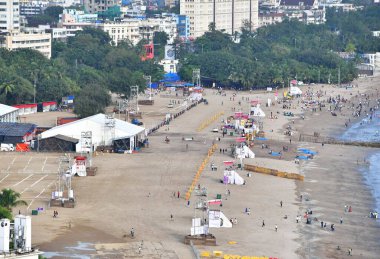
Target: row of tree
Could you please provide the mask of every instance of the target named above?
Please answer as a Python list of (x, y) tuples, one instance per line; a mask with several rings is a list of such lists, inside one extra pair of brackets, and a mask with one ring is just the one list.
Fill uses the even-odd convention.
[(151, 75), (153, 80), (160, 80), (163, 75), (163, 69), (152, 61), (141, 61), (142, 42), (137, 46), (133, 46), (126, 41), (115, 46), (110, 44), (111, 40), (106, 32), (90, 28), (78, 33), (75, 37), (69, 38), (68, 42), (53, 42), (52, 57), (49, 61), (37, 51), (26, 49), (21, 49), (14, 51), (9, 51), (5, 49), (0, 49), (0, 102), (10, 104), (33, 102), (35, 88), (37, 102), (53, 100), (59, 101), (62, 97), (70, 94), (76, 96), (76, 112), (82, 117), (103, 111), (110, 102), (109, 90), (126, 97), (130, 92), (130, 86), (139, 85), (142, 90), (146, 83), (142, 75)]

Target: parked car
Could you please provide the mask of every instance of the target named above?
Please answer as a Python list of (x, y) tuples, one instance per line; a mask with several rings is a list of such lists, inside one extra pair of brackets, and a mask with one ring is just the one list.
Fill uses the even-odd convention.
[(12, 144), (8, 144), (2, 143), (0, 149), (2, 151), (8, 152), (10, 151), (14, 151), (15, 149), (14, 145)]
[(173, 108), (174, 106), (174, 104), (170, 103), (167, 105), (167, 108)]

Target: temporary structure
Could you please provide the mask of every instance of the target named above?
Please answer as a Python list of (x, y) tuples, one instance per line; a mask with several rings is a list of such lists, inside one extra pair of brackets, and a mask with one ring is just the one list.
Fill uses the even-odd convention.
[(65, 136), (79, 140), (79, 142), (76, 146), (76, 151), (78, 152), (89, 151), (83, 147), (83, 133), (91, 132), (91, 139), (90, 144), (93, 150), (96, 150), (96, 147), (101, 145), (108, 146), (112, 145), (114, 140), (124, 139), (128, 139), (129, 147), (131, 151), (136, 147), (137, 141), (145, 138), (145, 128), (115, 118), (111, 118), (103, 114), (98, 114), (55, 127), (40, 134), (40, 139), (44, 139), (59, 135)]
[(302, 91), (299, 87), (295, 86), (291, 86), (290, 88), (289, 95), (291, 96), (302, 95)]
[(223, 182), (227, 184), (227, 183), (230, 184), (243, 185), (245, 181), (244, 180), (237, 172), (233, 170), (229, 171), (230, 170), (225, 170), (224, 173), (224, 177)]
[(232, 226), (232, 224), (226, 216), (224, 215), (222, 211), (218, 210), (209, 210), (209, 228), (231, 228)]
[(255, 105), (257, 106), (252, 106), (251, 109), (250, 115), (256, 117), (265, 117), (265, 115), (264, 111), (260, 108), (260, 104)]
[(238, 159), (242, 158), (255, 158), (255, 156), (254, 152), (250, 150), (248, 146), (243, 146), (242, 148), (236, 147), (235, 152), (236, 155)]

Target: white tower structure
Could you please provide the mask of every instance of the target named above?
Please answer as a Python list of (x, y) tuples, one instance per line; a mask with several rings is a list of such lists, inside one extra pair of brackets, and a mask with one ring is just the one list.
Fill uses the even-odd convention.
[(31, 244), (31, 220), (30, 216), (18, 215), (15, 216), (14, 225), (14, 249), (20, 252), (30, 252), (32, 247)]
[(10, 220), (8, 219), (1, 219), (0, 222), (0, 253), (8, 253), (9, 251), (10, 233)]

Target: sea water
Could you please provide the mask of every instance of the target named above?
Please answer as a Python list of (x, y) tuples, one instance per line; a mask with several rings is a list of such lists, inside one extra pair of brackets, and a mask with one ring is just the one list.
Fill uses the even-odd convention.
[[(380, 112), (377, 112), (372, 116), (372, 120), (368, 117), (352, 125), (342, 136), (342, 140), (352, 141), (375, 142), (380, 142)], [(372, 191), (373, 196), (375, 200), (375, 206), (374, 210), (380, 213), (380, 149), (378, 149), (373, 153), (371, 154), (369, 158), (365, 158), (369, 164), (366, 167), (362, 168), (363, 175), (366, 183)]]

